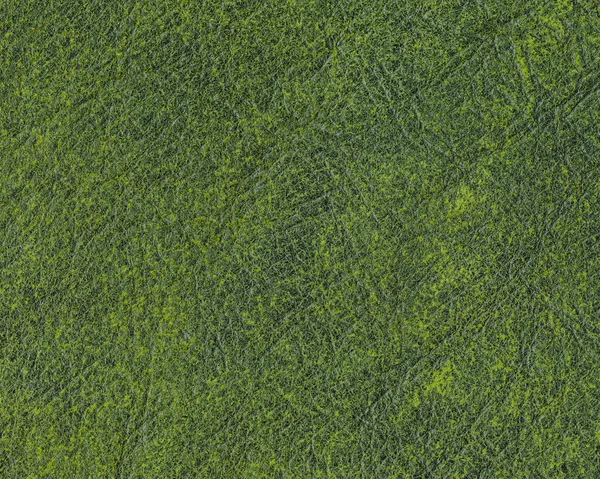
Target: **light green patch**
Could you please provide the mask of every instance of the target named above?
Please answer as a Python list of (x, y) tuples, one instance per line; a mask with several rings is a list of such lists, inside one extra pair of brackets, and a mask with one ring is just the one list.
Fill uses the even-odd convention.
[(452, 361), (448, 360), (442, 369), (434, 372), (432, 375), (432, 381), (426, 385), (424, 391), (427, 396), (434, 392), (445, 396), (450, 392), (454, 382), (454, 378), (453, 371), (454, 369)]
[[(520, 76), (522, 80), (524, 89), (528, 98), (526, 109), (527, 114), (531, 117), (535, 104), (535, 97), (531, 71), (530, 72), (529, 64), (521, 46), (518, 42), (515, 46), (515, 58)], [(529, 43), (533, 40), (531, 36), (528, 36), (527, 42)]]
[(459, 217), (473, 211), (474, 208), (477, 202), (474, 192), (469, 186), (463, 183), (458, 188), (454, 201), (449, 204), (449, 217), (452, 218)]

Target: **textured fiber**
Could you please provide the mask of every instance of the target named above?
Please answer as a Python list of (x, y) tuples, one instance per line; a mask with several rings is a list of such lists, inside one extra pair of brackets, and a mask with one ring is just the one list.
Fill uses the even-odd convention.
[(0, 0), (0, 478), (156, 478), (599, 478), (600, 472), (600, 6), (593, 0), (270, 0)]

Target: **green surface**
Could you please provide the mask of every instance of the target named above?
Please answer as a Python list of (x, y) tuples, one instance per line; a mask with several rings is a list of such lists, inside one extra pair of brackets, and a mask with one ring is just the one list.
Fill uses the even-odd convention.
[(600, 10), (596, 1), (425, 0), (201, 1), (2, 0), (0, 14), (0, 478), (15, 478), (599, 478), (600, 472)]

